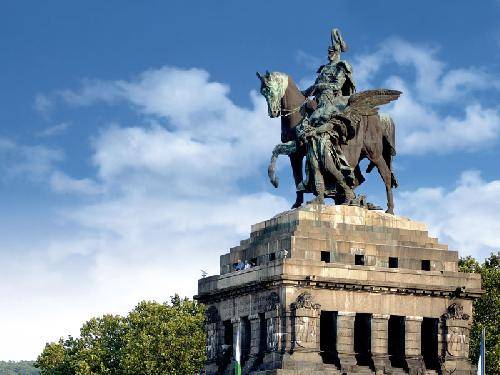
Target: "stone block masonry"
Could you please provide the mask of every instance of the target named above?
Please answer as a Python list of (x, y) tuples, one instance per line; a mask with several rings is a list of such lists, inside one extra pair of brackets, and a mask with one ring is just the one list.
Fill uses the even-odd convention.
[(420, 374), (453, 373), (457, 375), (472, 374), (475, 370), (468, 359), (468, 347), (473, 301), (482, 294), (479, 275), (458, 273), (458, 254), (428, 235), (426, 225), (405, 218), (357, 207), (343, 206), (309, 205), (302, 208), (286, 212), (252, 226), (250, 237), (220, 257), (220, 274), (200, 279), (196, 298), (209, 306), (206, 373), (211, 374), (230, 374), (236, 331), (240, 328), (243, 340), (243, 373), (248, 374)]

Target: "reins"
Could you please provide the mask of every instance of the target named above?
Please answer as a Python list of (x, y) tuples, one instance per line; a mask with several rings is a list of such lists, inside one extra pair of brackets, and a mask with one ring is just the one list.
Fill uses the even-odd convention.
[(289, 112), (285, 114), (282, 114), (281, 112), (283, 111), (280, 109), (280, 117), (286, 117), (291, 115), (301, 110), (302, 106), (303, 108), (304, 104), (306, 104), (308, 100), (306, 99), (304, 102), (297, 107), (291, 110), (286, 110)]

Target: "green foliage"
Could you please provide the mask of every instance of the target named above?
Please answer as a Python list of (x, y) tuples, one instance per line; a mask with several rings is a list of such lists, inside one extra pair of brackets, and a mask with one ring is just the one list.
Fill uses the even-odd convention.
[(127, 345), (124, 351), (124, 374), (146, 374), (150, 375), (161, 374), (193, 374), (202, 367), (205, 360), (205, 346), (204, 313), (197, 303), (186, 299), (181, 301), (177, 296), (172, 299), (172, 305), (149, 302), (141, 302), (128, 316), (129, 329), (126, 336)]
[(480, 337), (481, 332), (484, 326), (486, 333), (486, 373), (490, 375), (500, 375), (500, 268), (500, 251), (496, 254), (492, 253), (489, 258), (485, 260), (484, 264), (479, 264), (476, 260), (471, 257), (462, 258), (459, 263), (460, 271), (465, 272), (480, 273), (482, 278), (482, 287), (485, 291), (484, 295), (474, 303), (473, 323), (471, 332), (470, 347), (470, 352), (472, 360), (476, 363), (479, 355)]
[(125, 317), (109, 315), (91, 319), (82, 326), (79, 339), (70, 337), (66, 340), (61, 339), (58, 343), (49, 343), (37, 359), (37, 365), (41, 370), (41, 375), (110, 375), (127, 374), (131, 375), (192, 374), (202, 367), (205, 359), (204, 307), (193, 301), (176, 296), (171, 298), (171, 303), (141, 302)]
[(0, 361), (0, 375), (39, 375), (40, 373), (38, 369), (34, 365), (34, 361)]

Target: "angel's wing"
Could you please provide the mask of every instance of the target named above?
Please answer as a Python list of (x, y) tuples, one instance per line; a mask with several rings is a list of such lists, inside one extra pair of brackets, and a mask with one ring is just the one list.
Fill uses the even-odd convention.
[(401, 91), (386, 89), (377, 89), (373, 90), (369, 90), (357, 93), (350, 96), (345, 112), (352, 113), (356, 115), (373, 115), (378, 113), (378, 107), (398, 99), (401, 94)]

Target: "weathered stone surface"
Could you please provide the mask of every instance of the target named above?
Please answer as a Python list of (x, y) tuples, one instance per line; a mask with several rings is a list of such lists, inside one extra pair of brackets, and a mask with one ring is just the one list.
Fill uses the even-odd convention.
[[(404, 218), (351, 206), (310, 206), (283, 213), (269, 220), (253, 225), (250, 237), (221, 258), (221, 275), (200, 278), (197, 299), (211, 306), (207, 331), (218, 336), (207, 341), (209, 360), (205, 371), (210, 374), (218, 373), (214, 364), (223, 352), (224, 322), (233, 322), (233, 330), (238, 328), (240, 319), (249, 319), (249, 354), (243, 366), (244, 373), (260, 374), (367, 373), (403, 373), (404, 369), (391, 367), (389, 345), (389, 319), (391, 315), (405, 317), (403, 327), (405, 338), (403, 349), (407, 373), (424, 374), (425, 366), (421, 349), (423, 317), (439, 320), (436, 344), (443, 371), (454, 371), (458, 374), (468, 374), (473, 370), (468, 360), (468, 346), (473, 300), (481, 295), (481, 281), (478, 275), (457, 273), (458, 254), (428, 235), (425, 225)], [(371, 338), (370, 367), (358, 364), (355, 349), (356, 330), (355, 321), (357, 313), (371, 314), (369, 331), (366, 337)], [(334, 362), (323, 363), (320, 348), (321, 339), (320, 334), (322, 312), (333, 312), (336, 318)], [(232, 261), (255, 261), (255, 266), (239, 271), (234, 271)], [(389, 268), (389, 257), (398, 258), (398, 268)], [(430, 271), (422, 270), (422, 260), (430, 260)], [(365, 264), (355, 264), (360, 256)], [(277, 255), (286, 250), (286, 257)]]

